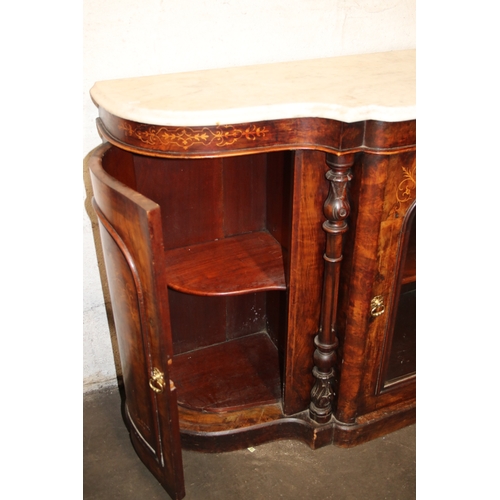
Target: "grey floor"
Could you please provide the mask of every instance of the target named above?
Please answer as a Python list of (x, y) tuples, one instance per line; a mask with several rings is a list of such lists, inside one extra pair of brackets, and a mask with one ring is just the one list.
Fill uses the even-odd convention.
[[(386, 436), (349, 450), (329, 446), (313, 451), (299, 441), (280, 441), (259, 446), (252, 452), (245, 450), (220, 454), (205, 454), (183, 450), (186, 495), (186, 500), (217, 499), (250, 500), (283, 498), (289, 500), (318, 499), (351, 500), (403, 500), (415, 498), (416, 480), (416, 449), (415, 426), (411, 426)], [(169, 500), (168, 495), (135, 454), (120, 413), (120, 396), (117, 390), (107, 390), (84, 396), (84, 500)]]

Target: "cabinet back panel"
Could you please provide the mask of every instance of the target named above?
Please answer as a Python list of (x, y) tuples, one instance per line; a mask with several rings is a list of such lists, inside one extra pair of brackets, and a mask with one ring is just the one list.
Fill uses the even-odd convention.
[(222, 297), (203, 297), (185, 294), (169, 289), (168, 296), (170, 306), (172, 335), (174, 354), (179, 354), (226, 341), (226, 299)]
[(188, 161), (184, 160), (168, 160), (135, 155), (135, 170), (137, 182), (137, 190), (161, 206), (164, 245), (166, 250), (214, 240), (223, 237), (222, 159), (204, 159)]
[[(285, 259), (289, 245), (291, 213), (291, 187), (293, 171), (293, 152), (284, 152), (212, 159), (166, 159), (133, 155), (136, 189), (161, 206), (164, 245), (166, 250), (207, 242), (231, 236), (268, 229), (283, 247)], [(231, 297), (197, 297), (169, 290), (173, 341), (175, 354), (187, 352), (229, 340), (268, 330), (275, 345), (284, 344), (286, 329), (286, 303), (283, 294), (258, 293)]]
[(164, 244), (166, 250), (211, 241), (229, 236), (262, 230), (266, 228), (266, 154), (226, 158), (182, 160), (151, 158), (135, 154), (134, 160), (137, 190), (160, 205), (162, 213)]
[(245, 336), (265, 331), (267, 327), (267, 305), (266, 296), (275, 294), (280, 292), (259, 293), (225, 297), (212, 297), (198, 296), (181, 293), (174, 290), (169, 290), (169, 299), (171, 314), (171, 324), (174, 350), (174, 354), (180, 354)]
[(229, 297), (226, 298), (227, 311), (226, 326), (226, 338), (230, 340), (266, 330), (266, 293), (255, 293)]
[(265, 215), (266, 199), (266, 155), (260, 154), (243, 157), (230, 157), (223, 159), (223, 200), (224, 214), (223, 227), (224, 237), (262, 230), (266, 227)]

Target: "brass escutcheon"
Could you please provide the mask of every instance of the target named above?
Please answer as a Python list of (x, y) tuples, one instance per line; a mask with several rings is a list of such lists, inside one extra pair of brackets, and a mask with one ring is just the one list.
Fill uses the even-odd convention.
[(152, 390), (157, 393), (162, 393), (164, 389), (165, 385), (164, 375), (160, 370), (155, 367), (153, 369), (152, 376), (149, 381), (149, 385)]
[(379, 295), (372, 298), (371, 303), (371, 315), (372, 317), (376, 317), (382, 315), (385, 311), (385, 307), (384, 300), (383, 296)]

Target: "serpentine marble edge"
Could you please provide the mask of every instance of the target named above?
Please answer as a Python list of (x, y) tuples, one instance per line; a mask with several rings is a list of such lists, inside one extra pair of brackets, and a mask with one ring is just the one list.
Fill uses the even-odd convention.
[(96, 83), (90, 91), (94, 103), (117, 117), (146, 124), (170, 126), (203, 126), (255, 122), (267, 120), (312, 117), (333, 119), (350, 123), (369, 119), (392, 122), (416, 119), (416, 63), (416, 50), (387, 52), (218, 69), (102, 81)]

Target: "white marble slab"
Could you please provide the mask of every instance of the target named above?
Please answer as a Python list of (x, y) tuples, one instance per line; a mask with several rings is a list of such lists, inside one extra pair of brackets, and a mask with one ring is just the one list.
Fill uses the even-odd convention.
[(114, 115), (129, 120), (156, 125), (195, 126), (241, 123), (284, 118), (315, 117), (334, 119), (346, 122), (353, 122), (369, 119), (393, 122), (416, 119), (415, 62), (415, 50), (407, 50), (310, 60), (142, 77), (97, 82), (90, 91), (95, 103)]

